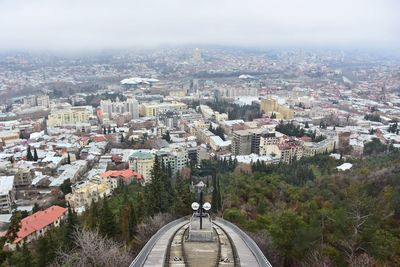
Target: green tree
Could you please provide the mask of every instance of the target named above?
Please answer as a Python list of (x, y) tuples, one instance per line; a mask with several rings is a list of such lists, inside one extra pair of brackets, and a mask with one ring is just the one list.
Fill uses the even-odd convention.
[(176, 215), (183, 216), (190, 215), (191, 213), (191, 206), (190, 206), (193, 201), (193, 195), (190, 191), (190, 185), (189, 181), (181, 176), (179, 172), (178, 172), (176, 177), (175, 190), (174, 212)]
[(18, 237), (18, 233), (20, 229), (21, 225), (21, 219), (22, 217), (20, 212), (16, 212), (12, 214), (10, 221), (10, 225), (7, 231), (5, 236), (10, 243), (14, 242), (14, 240)]
[(45, 267), (49, 265), (51, 263), (53, 256), (52, 257), (53, 252), (53, 248), (52, 246), (51, 237), (47, 235), (46, 236), (39, 238), (39, 239), (36, 246), (36, 254), (37, 266), (41, 267)]
[(222, 205), (221, 194), (220, 189), (218, 176), (215, 172), (212, 176), (213, 191), (212, 194), (212, 211), (216, 213), (217, 212), (221, 209)]
[(128, 236), (130, 240), (134, 237), (134, 235), (136, 232), (136, 227), (138, 223), (138, 218), (133, 204), (130, 200), (129, 205), (129, 212), (128, 229)]
[(35, 162), (38, 161), (38, 156), (36, 148), (34, 148), (33, 162), (34, 160)]
[(32, 213), (35, 213), (40, 210), (40, 206), (36, 203), (35, 202), (32, 209)]
[(369, 142), (364, 145), (364, 155), (370, 156), (368, 155), (373, 155), (385, 152), (387, 150), (387, 146), (381, 143), (379, 139), (377, 138), (373, 138), (372, 141)]
[(167, 129), (166, 134), (163, 135), (162, 138), (163, 139), (167, 141), (169, 144), (171, 141), (170, 133)]
[(33, 156), (31, 151), (31, 147), (29, 146), (28, 145), (27, 152), (27, 161), (33, 161)]
[(284, 266), (292, 266), (295, 259), (302, 259), (310, 249), (310, 244), (313, 244), (314, 240), (318, 240), (318, 231), (313, 231), (303, 220), (299, 215), (290, 210), (286, 210), (281, 213), (274, 216), (274, 220), (272, 220), (270, 225), (267, 228), (273, 239), (273, 243), (284, 256)]
[(116, 236), (117, 230), (116, 223), (114, 215), (109, 206), (108, 202), (107, 197), (104, 197), (102, 203), (99, 220), (99, 230), (100, 234), (109, 238), (113, 238)]
[(67, 217), (64, 228), (63, 247), (68, 250), (72, 249), (74, 245), (74, 234), (79, 224), (79, 222), (77, 216), (70, 206), (69, 204), (68, 206), (68, 212)]
[(61, 185), (60, 186), (60, 190), (64, 193), (62, 194), (66, 195), (72, 192), (71, 184), (72, 186), (70, 179), (66, 179), (66, 181), (65, 179)]
[(154, 162), (154, 165), (151, 174), (151, 181), (145, 188), (145, 193), (147, 213), (150, 217), (151, 216), (157, 213), (161, 213), (170, 211), (172, 207), (174, 197), (173, 194), (173, 189), (171, 183), (171, 177), (168, 177), (166, 173), (160, 165), (160, 161), (156, 155)]
[(11, 258), (12, 266), (21, 267), (29, 267), (33, 266), (33, 257), (30, 251), (27, 246), (26, 242), (24, 242), (21, 249), (19, 249), (13, 253), (12, 254)]

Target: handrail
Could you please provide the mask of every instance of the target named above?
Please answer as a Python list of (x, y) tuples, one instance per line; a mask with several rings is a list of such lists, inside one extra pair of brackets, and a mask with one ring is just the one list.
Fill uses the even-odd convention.
[(162, 234), (163, 233), (178, 224), (184, 221), (186, 219), (183, 217), (181, 218), (173, 221), (165, 225), (161, 228), (153, 235), (142, 249), (129, 266), (130, 267), (142, 267), (151, 251), (154, 246), (160, 238)]

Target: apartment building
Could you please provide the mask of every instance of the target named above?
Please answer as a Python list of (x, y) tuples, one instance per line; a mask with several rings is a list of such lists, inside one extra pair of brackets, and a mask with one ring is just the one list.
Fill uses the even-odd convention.
[(152, 103), (142, 103), (140, 106), (140, 115), (144, 117), (153, 117), (157, 116), (160, 112), (170, 110), (183, 110), (187, 109), (187, 105), (181, 102), (173, 101), (172, 102)]
[(335, 140), (331, 139), (326, 139), (319, 142), (304, 142), (303, 146), (304, 150), (303, 152), (303, 156), (307, 157), (311, 157), (316, 155), (317, 154), (329, 153), (333, 151), (335, 148), (336, 143)]
[(0, 210), (2, 211), (6, 211), (11, 212), (12, 208), (13, 203), (14, 205), (15, 197), (14, 176), (0, 176)]
[(84, 122), (89, 122), (90, 117), (93, 115), (93, 108), (90, 106), (81, 106), (73, 107), (69, 105), (63, 105), (52, 109), (51, 113), (48, 117), (47, 126), (49, 127), (69, 125), (73, 125)]
[(142, 175), (144, 180), (144, 184), (150, 181), (151, 181), (151, 172), (153, 168), (154, 164), (154, 156), (151, 152), (141, 151), (137, 151), (133, 153), (132, 153), (130, 157), (129, 158), (129, 168), (133, 170)]
[(116, 181), (111, 181), (112, 179), (97, 177), (93, 177), (95, 178), (89, 180), (83, 181), (77, 184), (72, 187), (72, 192), (65, 196), (66, 202), (77, 212), (81, 212), (85, 211), (87, 207), (90, 207), (92, 201), (96, 202), (105, 197), (111, 195), (113, 191), (118, 185), (117, 179), (113, 179)]
[(265, 135), (269, 134), (268, 130), (259, 128), (257, 129), (250, 129), (234, 131), (233, 133), (232, 144), (232, 153), (235, 155), (247, 155), (252, 153), (257, 154), (259, 154), (260, 150), (260, 138)]
[(281, 162), (283, 162), (288, 164), (292, 162), (294, 160), (300, 160), (303, 156), (303, 149), (302, 145), (298, 142), (294, 140), (288, 140), (278, 145), (279, 151), (280, 149)]
[(100, 107), (103, 113), (103, 118), (109, 119), (113, 119), (115, 116), (128, 114), (130, 119), (135, 119), (139, 118), (139, 102), (134, 98), (130, 98), (125, 101), (119, 101), (119, 99), (118, 99), (114, 102), (110, 100), (101, 100), (100, 103)]
[(15, 171), (14, 178), (15, 176), (14, 182), (15, 186), (30, 186), (34, 177), (34, 169), (29, 168), (25, 167), (20, 167), (16, 169), (14, 169)]
[(188, 165), (188, 153), (186, 148), (180, 147), (177, 147), (173, 148), (168, 148), (162, 149), (157, 152), (158, 159), (160, 160), (160, 163), (162, 163), (166, 169), (170, 168), (172, 175), (176, 175), (176, 173), (184, 168)]
[(267, 99), (262, 99), (260, 105), (260, 110), (269, 116), (273, 113), (275, 113), (277, 117), (277, 119), (293, 119), (295, 114), (294, 110), (291, 109), (283, 105), (279, 104), (277, 100), (270, 98), (265, 98)]

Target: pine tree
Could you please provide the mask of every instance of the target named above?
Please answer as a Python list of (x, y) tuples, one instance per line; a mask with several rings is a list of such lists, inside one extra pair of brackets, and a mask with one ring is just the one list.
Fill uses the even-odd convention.
[(34, 148), (34, 152), (33, 159), (36, 163), (38, 160), (38, 156), (36, 148)]
[(27, 243), (25, 242), (24, 241), (21, 252), (22, 254), (22, 261), (20, 266), (25, 267), (31, 267), (33, 264), (33, 258), (31, 253), (27, 246)]
[(36, 248), (36, 252), (37, 266), (41, 267), (45, 267), (49, 265), (50, 263), (50, 256), (52, 248), (51, 246), (50, 237), (46, 235), (46, 236), (39, 238), (39, 239), (35, 248)]
[(35, 203), (32, 209), (32, 213), (34, 213), (40, 210), (40, 206), (36, 203)]
[(135, 211), (134, 206), (132, 202), (130, 202), (129, 205), (129, 214), (128, 229), (128, 233), (129, 239), (131, 239), (133, 238), (135, 233), (136, 233), (136, 227), (138, 222), (137, 215)]
[(11, 217), (10, 221), (10, 225), (7, 231), (5, 236), (10, 243), (11, 243), (18, 237), (18, 233), (20, 229), (21, 225), (20, 226), (21, 219), (22, 217), (20, 212), (15, 212)]
[(137, 219), (134, 207), (131, 201), (126, 200), (124, 205), (121, 209), (119, 215), (120, 213), (120, 218), (119, 218), (121, 234), (122, 240), (123, 238), (127, 244), (134, 237), (135, 231), (137, 224)]
[(120, 208), (119, 214), (119, 218), (120, 230), (121, 237), (127, 244), (129, 241), (129, 218), (130, 212), (129, 207), (129, 203), (125, 202), (124, 201), (124, 205)]
[(181, 176), (179, 172), (178, 172), (176, 177), (175, 190), (174, 212), (177, 215), (181, 216), (185, 216), (191, 214), (191, 208), (190, 206), (194, 199), (193, 200), (193, 195), (190, 191), (190, 186), (189, 181), (188, 181)]
[(170, 177), (167, 176), (166, 172), (163, 171), (157, 156), (156, 155), (154, 162), (153, 170), (151, 172), (151, 181), (145, 188), (145, 194), (147, 211), (147, 215), (151, 216), (157, 213), (162, 212), (168, 212), (171, 208), (171, 204), (173, 200), (173, 191), (172, 186), (170, 181)]
[(109, 207), (107, 199), (108, 198), (104, 196), (102, 206), (100, 211), (99, 224), (99, 232), (104, 236), (111, 238), (115, 237), (117, 231), (115, 219), (114, 215)]
[(71, 184), (70, 179), (66, 179), (66, 181), (65, 179), (61, 185), (60, 186), (60, 190), (64, 193), (62, 194), (66, 195), (72, 192)]
[(218, 212), (221, 208), (222, 207), (221, 202), (222, 202), (221, 197), (219, 184), (219, 180), (216, 173), (214, 173), (212, 177), (213, 186), (212, 199), (212, 211), (214, 212)]
[(77, 216), (68, 203), (68, 211), (67, 218), (64, 231), (63, 244), (64, 248), (68, 250), (72, 249), (74, 244), (74, 233), (77, 227), (79, 222)]
[(98, 224), (98, 218), (99, 214), (98, 207), (98, 203), (96, 203), (92, 198), (92, 201), (90, 207), (89, 213), (86, 221), (86, 225), (89, 229), (93, 229), (97, 228)]
[(31, 147), (29, 146), (28, 145), (27, 152), (27, 161), (32, 161), (33, 160), (33, 156), (31, 151)]

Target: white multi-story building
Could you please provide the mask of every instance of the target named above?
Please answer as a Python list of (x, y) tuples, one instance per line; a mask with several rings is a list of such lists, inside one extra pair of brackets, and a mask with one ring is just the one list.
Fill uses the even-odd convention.
[(113, 102), (110, 100), (101, 100), (100, 105), (101, 110), (102, 109), (103, 113), (103, 117), (109, 119), (113, 119), (114, 116), (117, 116), (123, 114), (129, 114), (130, 119), (135, 119), (139, 118), (139, 105), (138, 101), (134, 98), (130, 98), (125, 101), (119, 101), (119, 99), (116, 100), (118, 101)]
[(14, 176), (0, 176), (0, 210), (7, 211), (11, 212), (12, 206), (15, 200)]
[(159, 159), (166, 169), (170, 168), (172, 175), (176, 175), (176, 173), (186, 167), (188, 163), (188, 152), (186, 148), (180, 147), (176, 147), (174, 148), (169, 148), (161, 149), (157, 154)]

